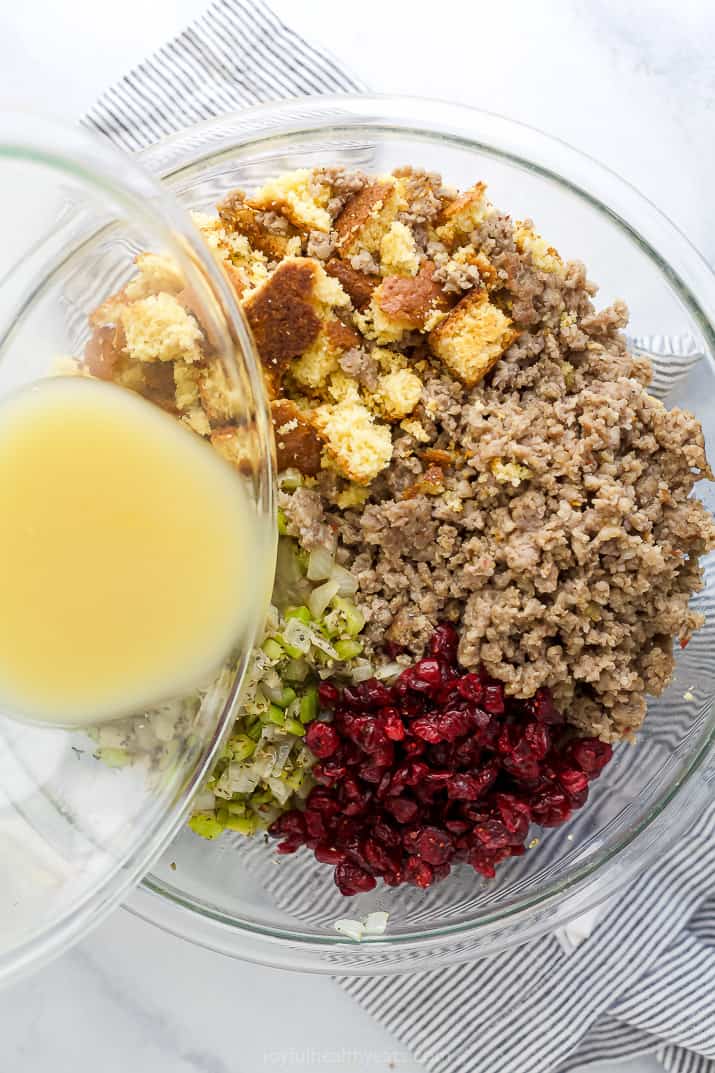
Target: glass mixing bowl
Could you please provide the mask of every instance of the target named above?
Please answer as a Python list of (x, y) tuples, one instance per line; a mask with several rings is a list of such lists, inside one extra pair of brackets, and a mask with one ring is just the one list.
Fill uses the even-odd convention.
[[(706, 587), (694, 603), (708, 614), (708, 624), (678, 656), (675, 679), (663, 697), (653, 701), (636, 747), (624, 744), (593, 789), (587, 806), (565, 827), (541, 833), (538, 847), (501, 865), (495, 881), (482, 880), (466, 867), (427, 891), (382, 889), (347, 900), (338, 893), (329, 868), (316, 863), (306, 851), (280, 858), (261, 836), (250, 840), (228, 833), (209, 843), (184, 830), (127, 903), (130, 909), (173, 933), (240, 958), (286, 968), (344, 974), (398, 972), (488, 953), (556, 927), (614, 893), (676, 839), (684, 837), (713, 793), (715, 766), (712, 750), (715, 684), (715, 560), (705, 562)], [(631, 331), (643, 346), (663, 350), (654, 387), (669, 405), (688, 406), (700, 419), (715, 458), (715, 279), (706, 264), (673, 225), (634, 189), (590, 158), (531, 129), (457, 105), (420, 100), (357, 97), (301, 100), (261, 107), (186, 130), (143, 154), (143, 162), (186, 208), (207, 211), (232, 188), (254, 189), (268, 177), (293, 168), (337, 164), (381, 173), (407, 162), (440, 171), (448, 183), (463, 187), (484, 179), (496, 204), (520, 218), (528, 216), (565, 257), (583, 259), (600, 287), (600, 304), (623, 296), (631, 306)], [(358, 944), (334, 932), (338, 917), (360, 917), (377, 908), (390, 912), (386, 936)], [(699, 490), (712, 510), (715, 498), (712, 484)]]
[[(273, 509), (272, 439), (258, 362), (232, 290), (187, 216), (133, 162), (85, 133), (25, 115), (0, 119), (0, 211), (4, 247), (0, 255), (0, 397), (49, 374), (67, 373), (89, 339), (88, 313), (135, 275), (134, 255), (147, 250), (173, 258), (176, 286), (182, 286), (205, 336), (206, 360), (216, 363), (231, 386), (234, 407), (229, 423), (235, 426), (243, 452), (242, 481), (261, 530), (262, 550), (255, 577), (265, 576), (266, 605), (274, 568), (275, 520)], [(257, 598), (223, 671), (192, 694), (132, 718), (78, 730), (13, 721), (0, 711), (0, 979), (36, 966), (82, 935), (116, 905), (181, 826), (194, 791), (201, 785), (232, 718), (247, 659), (266, 612)], [(140, 761), (127, 764), (127, 746)], [(127, 547), (127, 556), (139, 556), (142, 549)]]

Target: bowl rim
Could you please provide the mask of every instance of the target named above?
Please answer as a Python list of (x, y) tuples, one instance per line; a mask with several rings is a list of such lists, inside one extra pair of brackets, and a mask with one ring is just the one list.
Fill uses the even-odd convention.
[[(715, 273), (683, 232), (652, 202), (610, 168), (558, 138), (503, 116), (445, 100), (384, 94), (348, 94), (270, 102), (203, 121), (167, 137), (138, 154), (144, 165), (168, 182), (211, 159), (303, 135), (362, 131), (439, 140), (515, 164), (564, 187), (611, 220), (654, 262), (702, 330), (708, 362), (713, 366), (715, 347)], [(665, 792), (608, 852), (595, 853), (587, 864), (572, 866), (566, 879), (551, 884), (546, 891), (476, 920), (382, 937), (358, 946), (351, 940), (337, 935), (322, 936), (239, 921), (194, 899), (188, 899), (149, 873), (127, 907), (144, 918), (190, 938), (192, 929), (162, 922), (161, 902), (170, 902), (175, 921), (195, 917), (197, 927), (213, 924), (223, 931), (267, 940), (270, 946), (359, 953), (360, 949), (374, 962), (371, 971), (406, 971), (381, 968), (374, 960), (380, 949), (423, 949), (437, 940), (464, 939), (533, 916), (536, 909), (561, 908), (557, 919), (533, 926), (532, 935), (548, 930), (590, 909), (627, 883), (644, 862), (636, 861), (612, 874), (623, 855), (671, 806), (715, 754), (715, 709), (713, 705), (697, 746)], [(212, 144), (201, 154), (201, 137), (226, 135), (229, 131), (234, 140), (225, 151)], [(671, 822), (666, 837), (657, 843), (660, 852), (674, 841), (684, 824)], [(608, 891), (588, 890), (588, 883), (611, 868)], [(335, 964), (319, 971), (366, 971)], [(196, 936), (196, 941), (213, 946), (205, 936)], [(668, 259), (659, 252), (660, 245), (670, 250)], [(215, 949), (226, 949), (218, 940)]]

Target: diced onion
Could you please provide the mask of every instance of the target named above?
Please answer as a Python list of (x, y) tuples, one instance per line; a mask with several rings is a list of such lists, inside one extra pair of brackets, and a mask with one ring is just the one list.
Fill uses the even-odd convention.
[(335, 567), (334, 560), (334, 556), (326, 549), (322, 547), (318, 547), (311, 551), (308, 562), (307, 576), (310, 581), (321, 581), (330, 578)]
[(311, 593), (308, 602), (309, 609), (314, 618), (319, 619), (323, 614), (333, 598), (338, 594), (340, 586), (338, 581), (330, 579), (323, 584), (315, 588)]
[(345, 936), (358, 942), (361, 940), (364, 934), (364, 929), (363, 925), (360, 921), (347, 918), (342, 918), (334, 922), (334, 927), (336, 931)]
[[(301, 652), (307, 654), (310, 650), (312, 632), (298, 618), (288, 620), (283, 631), (283, 638), (287, 644)], [(314, 592), (320, 591), (317, 588)]]
[(345, 568), (337, 564), (332, 567), (329, 577), (333, 580), (337, 581), (339, 585), (338, 594), (342, 597), (354, 595), (357, 591), (358, 587), (358, 583), (355, 577)]
[(383, 665), (375, 669), (374, 675), (378, 680), (387, 679), (398, 675), (404, 670), (403, 666), (396, 662), (392, 662)]
[(373, 665), (367, 661), (362, 663), (359, 663), (352, 669), (351, 674), (352, 681), (356, 683), (367, 680), (375, 676), (375, 671)]
[(364, 934), (368, 936), (379, 936), (385, 933), (389, 916), (387, 912), (378, 911), (367, 914), (363, 922)]

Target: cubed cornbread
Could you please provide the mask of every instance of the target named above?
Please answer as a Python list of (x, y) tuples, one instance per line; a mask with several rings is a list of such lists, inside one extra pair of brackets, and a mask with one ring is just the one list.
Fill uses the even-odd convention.
[(499, 483), (508, 483), (515, 487), (531, 476), (531, 472), (528, 467), (513, 461), (504, 461), (499, 458), (491, 459), (490, 466), (491, 472)]
[(315, 476), (321, 468), (323, 442), (308, 415), (302, 413), (295, 403), (287, 399), (282, 399), (271, 402), (271, 412), (276, 448), (276, 459), (278, 472), (291, 468), (297, 469), (302, 473), (309, 476)]
[(315, 342), (325, 321), (333, 317), (332, 309), (350, 305), (349, 299), (337, 280), (327, 275), (321, 264), (310, 258), (288, 258), (279, 264), (263, 285), (256, 289), (244, 303), (244, 309), (272, 389), (276, 389), (289, 363), (307, 351)]
[(220, 361), (213, 360), (201, 367), (198, 376), (198, 392), (202, 408), (206, 414), (212, 426), (226, 425), (239, 416), (240, 410), (240, 399), (236, 385), (231, 383), (228, 372)]
[(481, 380), (518, 335), (509, 318), (490, 302), (486, 292), (473, 290), (460, 300), (447, 316), (429, 335), (429, 344), (433, 354), (441, 360), (454, 375), (469, 387), (473, 386)]
[(197, 405), (192, 407), (183, 414), (181, 418), (182, 422), (203, 438), (211, 436), (211, 428), (207, 417), (201, 406)]
[(288, 219), (297, 229), (303, 232), (314, 230), (329, 232), (332, 220), (326, 208), (330, 197), (330, 188), (327, 182), (322, 181), (309, 169), (299, 169), (280, 176), (267, 182), (256, 194), (247, 200), (248, 205), (254, 209), (276, 212)]
[(375, 291), (365, 316), (365, 328), (358, 322), (365, 334), (379, 343), (398, 341), (406, 331), (428, 329), (435, 314), (443, 313), (448, 307), (449, 301), (440, 284), (434, 281), (435, 263), (426, 259), (422, 264), (417, 275), (413, 277), (395, 275), (386, 277)]
[(481, 181), (459, 195), (446, 206), (436, 229), (437, 238), (450, 250), (469, 239), (470, 234), (495, 212), (494, 207), (486, 196), (486, 185)]
[(382, 413), (387, 420), (394, 421), (399, 421), (412, 413), (420, 400), (423, 385), (419, 377), (409, 369), (398, 369), (379, 378), (377, 396)]
[(336, 318), (332, 318), (324, 324), (315, 340), (307, 350), (290, 365), (290, 377), (303, 388), (318, 390), (325, 386), (329, 378), (338, 368), (338, 357), (348, 349), (360, 345), (361, 339), (359, 335)]
[(522, 253), (528, 253), (531, 257), (532, 264), (539, 270), (549, 273), (553, 273), (563, 277), (565, 269), (565, 265), (556, 249), (548, 245), (541, 235), (535, 232), (530, 221), (514, 221), (514, 239), (517, 249)]
[(383, 276), (398, 275), (415, 276), (419, 270), (420, 260), (418, 249), (412, 231), (402, 222), (395, 220), (380, 241), (380, 269)]
[(146, 362), (182, 360), (187, 363), (202, 360), (201, 346), (202, 332), (196, 320), (172, 294), (161, 293), (119, 306), (118, 318), (124, 332), (126, 353), (131, 359)]
[(342, 256), (349, 256), (365, 249), (370, 254), (378, 253), (382, 239), (395, 219), (400, 206), (400, 197), (396, 183), (392, 178), (388, 177), (369, 184), (350, 198), (336, 219), (334, 225), (337, 238), (337, 247)]
[[(225, 233), (224, 242), (228, 241), (227, 236), (240, 235), (247, 239), (252, 249), (259, 251), (271, 260), (278, 260), (292, 252), (295, 252), (295, 244), (289, 249), (294, 236), (288, 228), (285, 233), (274, 233), (263, 226), (255, 210), (247, 201), (243, 192), (238, 190), (228, 195), (218, 206), (219, 219)], [(301, 243), (298, 238), (298, 251)]]
[(452, 255), (452, 262), (458, 265), (473, 266), (478, 270), (480, 279), (488, 291), (497, 288), (501, 282), (497, 269), (489, 260), (484, 252), (476, 249), (471, 243), (456, 249)]
[(196, 365), (188, 365), (182, 361), (176, 361), (173, 366), (173, 373), (175, 388), (175, 399), (177, 409), (181, 412), (187, 411), (199, 404), (199, 382), (200, 368)]
[(175, 294), (182, 290), (185, 284), (183, 274), (175, 260), (169, 256), (147, 252), (137, 255), (135, 262), (137, 269), (137, 274), (127, 285), (124, 291), (124, 296), (129, 302), (161, 292)]
[(379, 280), (376, 276), (371, 276), (352, 268), (348, 263), (336, 258), (330, 258), (325, 265), (326, 272), (340, 282), (343, 289), (350, 299), (355, 309), (362, 311), (368, 305)]
[(369, 484), (389, 463), (392, 456), (392, 440), (389, 426), (376, 424), (372, 414), (361, 402), (350, 399), (334, 404), (326, 404), (319, 407), (313, 412), (313, 422), (318, 431), (326, 440), (325, 450), (328, 460), (343, 476), (360, 485)]

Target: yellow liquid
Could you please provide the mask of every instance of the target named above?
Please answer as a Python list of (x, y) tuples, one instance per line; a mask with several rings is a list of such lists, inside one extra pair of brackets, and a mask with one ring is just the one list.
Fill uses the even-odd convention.
[(266, 603), (273, 538), (264, 530), (236, 472), (206, 444), (176, 420), (143, 399), (108, 383), (77, 377), (57, 377), (24, 389), (0, 403), (0, 710), (23, 718), (67, 724), (93, 723), (138, 710), (203, 684), (225, 659), (245, 627), (257, 601)]

